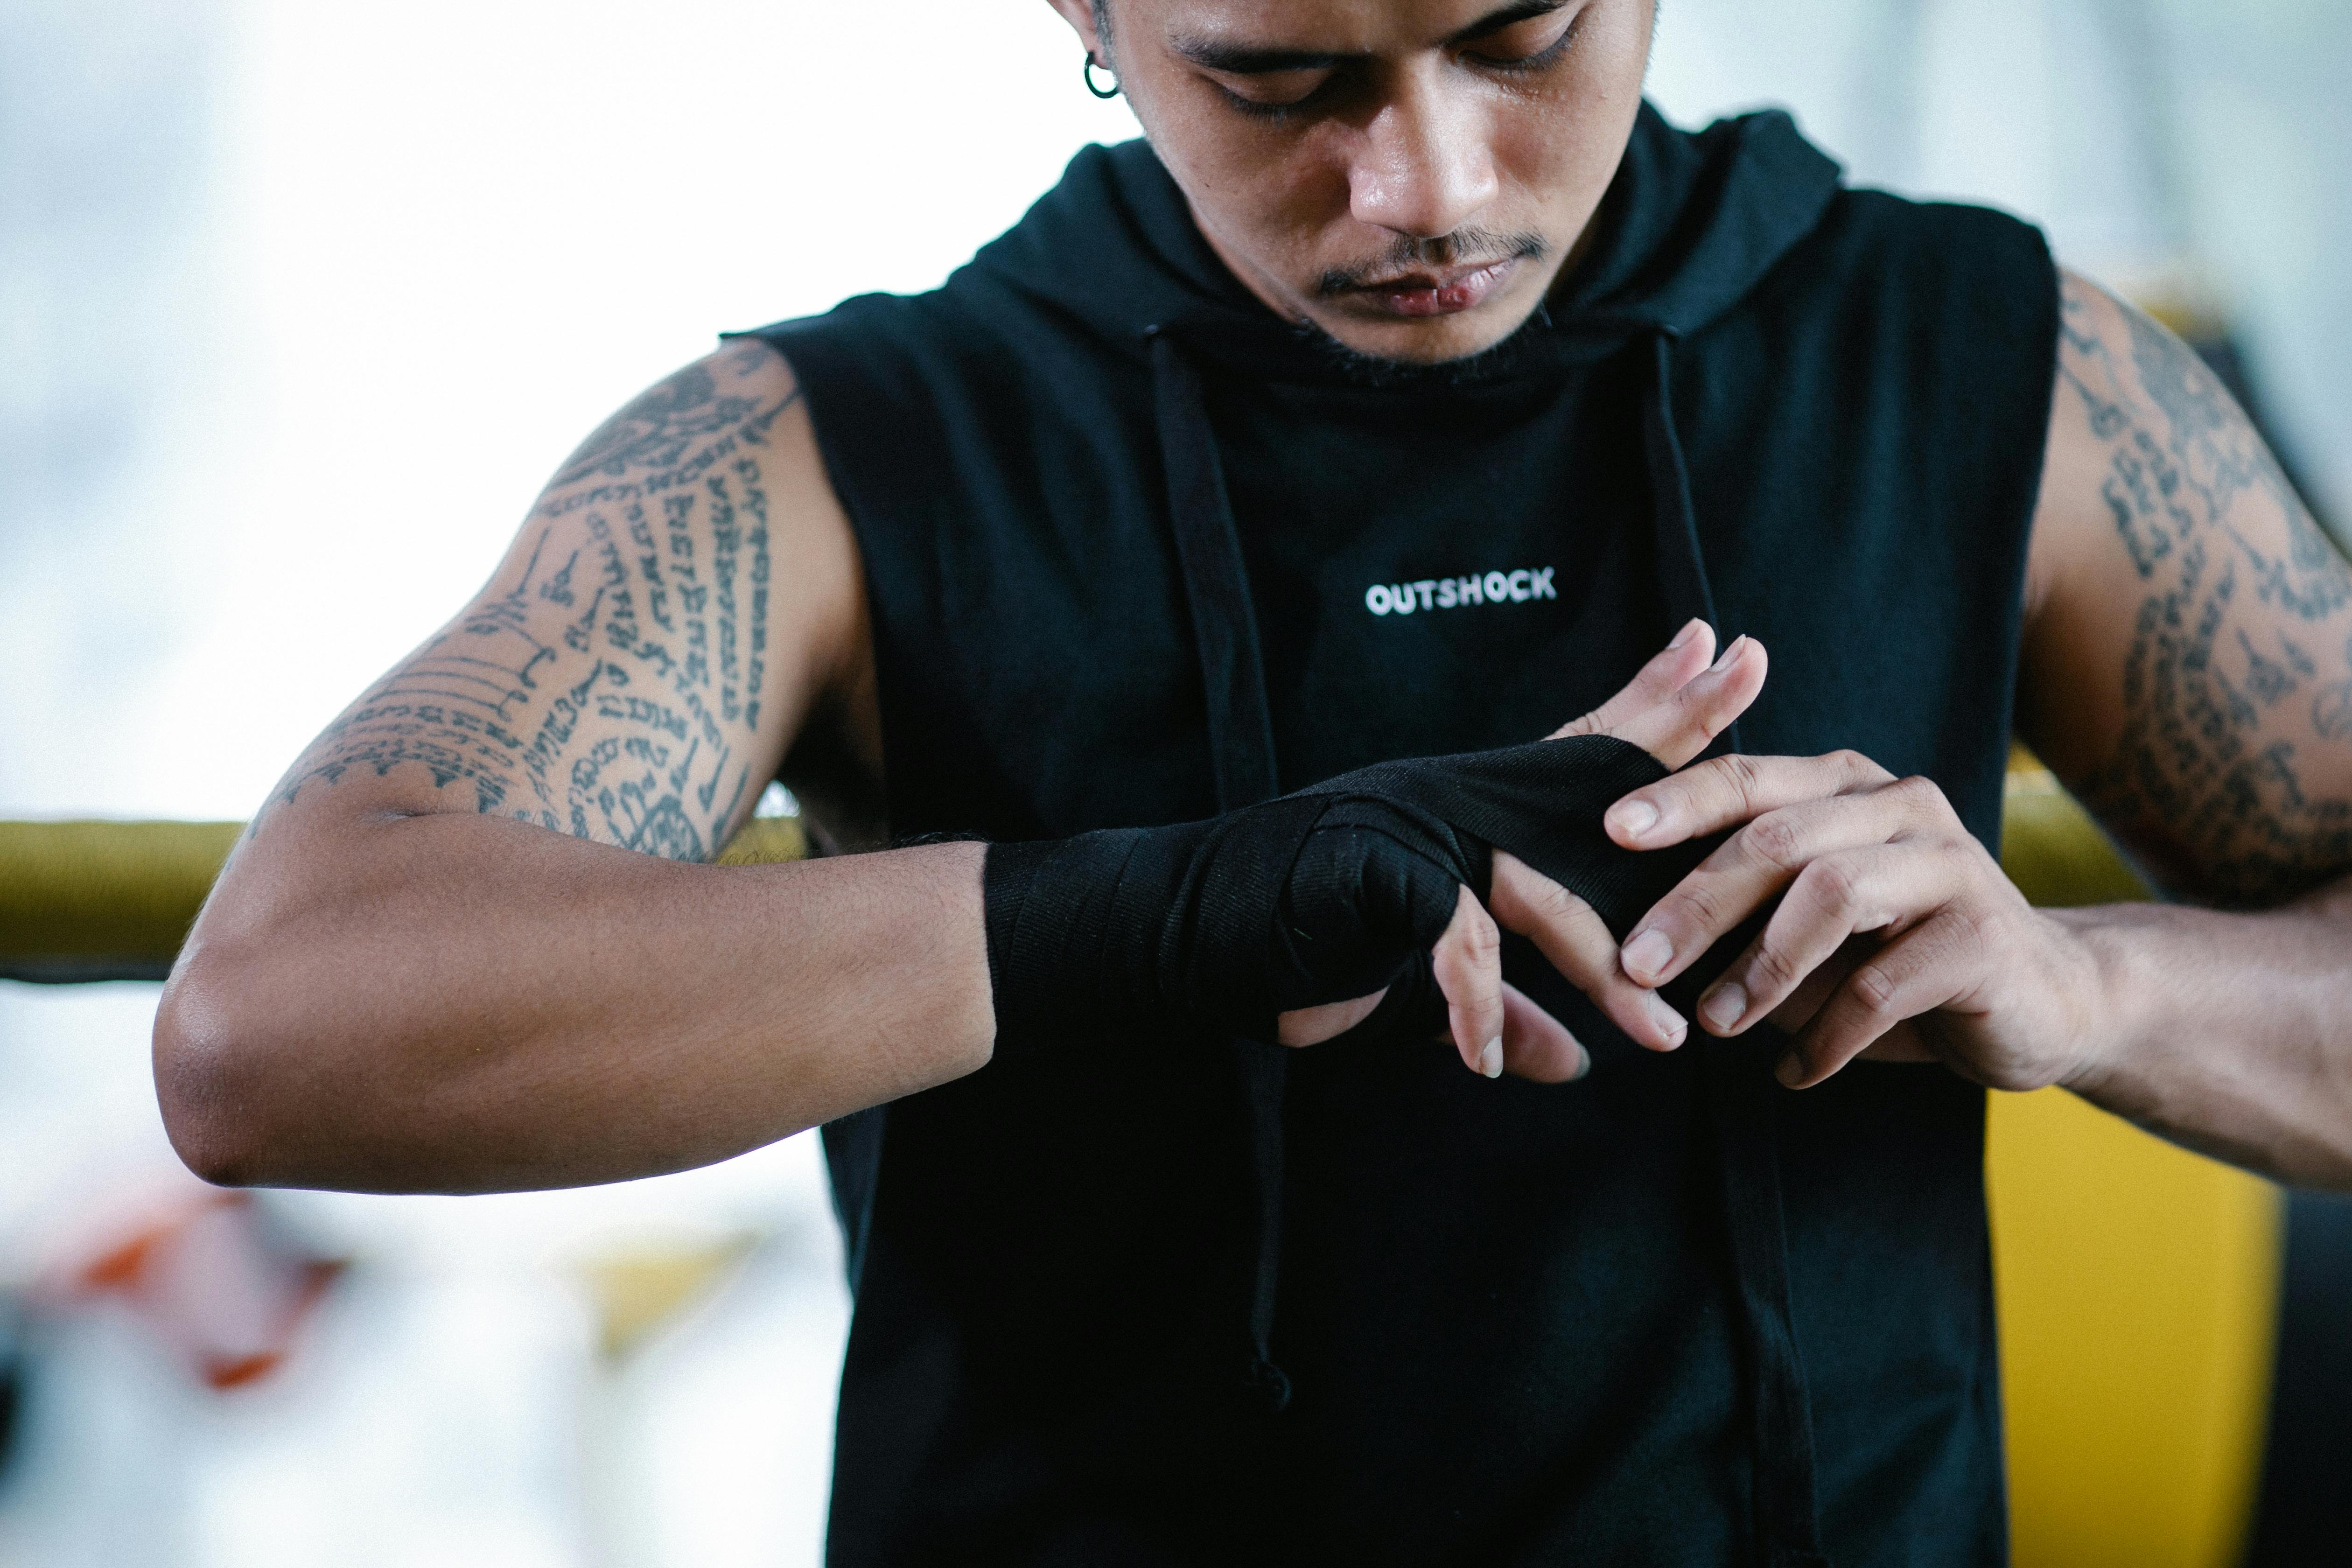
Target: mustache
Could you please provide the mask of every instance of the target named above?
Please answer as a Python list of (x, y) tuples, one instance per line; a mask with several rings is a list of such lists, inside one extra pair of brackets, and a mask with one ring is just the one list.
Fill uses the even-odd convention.
[(1351, 291), (1370, 284), (1412, 274), (1415, 270), (1488, 266), (1510, 260), (1540, 259), (1550, 248), (1544, 237), (1532, 233), (1507, 234), (1472, 227), (1426, 240), (1401, 236), (1384, 255), (1350, 266), (1330, 268), (1319, 275), (1316, 292), (1323, 298)]

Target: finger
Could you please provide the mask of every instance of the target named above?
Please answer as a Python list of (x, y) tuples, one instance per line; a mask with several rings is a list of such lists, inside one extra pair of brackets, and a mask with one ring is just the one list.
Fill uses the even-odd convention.
[(1503, 1036), (1506, 1069), (1513, 1076), (1537, 1082), (1558, 1083), (1583, 1077), (1591, 1068), (1590, 1056), (1569, 1030), (1543, 1008), (1507, 983), (1501, 990), (1505, 1019)]
[(1609, 808), (1603, 822), (1612, 839), (1627, 848), (1656, 848), (1700, 837), (1801, 802), (1880, 788), (1895, 782), (1892, 774), (1855, 752), (1839, 752), (1813, 757), (1761, 757), (1736, 754), (1712, 759), (1628, 794)]
[(1658, 703), (1611, 728), (1609, 733), (1643, 748), (1671, 770), (1680, 768), (1699, 754), (1752, 703), (1765, 682), (1769, 663), (1762, 645), (1749, 637), (1737, 638), (1713, 665)]
[[(1504, 1071), (1509, 1075), (1546, 1083), (1568, 1081), (1583, 1076), (1591, 1069), (1591, 1058), (1578, 1038), (1544, 1008), (1507, 982), (1499, 988), (1504, 1018), (1502, 1038)], [(1451, 1033), (1443, 1030), (1433, 1037), (1442, 1043), (1452, 1044)]]
[(1785, 1033), (1795, 1035), (1811, 1019), (1854, 969), (1875, 954), (1884, 944), (1884, 939), (1873, 933), (1850, 938), (1831, 958), (1813, 969), (1785, 1001), (1770, 1011), (1766, 1019)]
[(1855, 970), (1793, 1044), (1776, 1068), (1776, 1076), (1789, 1088), (1810, 1088), (1832, 1076), (1864, 1049), (1908, 1020), (1958, 1001), (1974, 989), (1982, 954), (1974, 923), (1949, 910), (1921, 923)]
[[(1787, 1000), (1770, 1013), (1767, 1020), (1790, 1037), (1800, 1033), (1856, 968), (1881, 951), (1886, 941), (1875, 934), (1864, 934), (1850, 939), (1831, 959), (1815, 968)], [(1905, 1020), (1860, 1052), (1856, 1059), (1898, 1063), (1928, 1063), (1939, 1059), (1929, 1047), (1916, 1020)]]
[(1662, 702), (1707, 668), (1714, 656), (1715, 632), (1704, 620), (1693, 619), (1622, 689), (1595, 710), (1553, 732), (1549, 739), (1604, 732)]
[(1500, 962), (1500, 935), (1495, 921), (1466, 886), (1460, 889), (1455, 914), (1432, 951), (1433, 977), (1446, 999), (1450, 1035), (1465, 1065), (1489, 1078), (1498, 1077), (1505, 1068), (1505, 1015)]
[(1661, 1051), (1677, 1048), (1687, 1036), (1687, 1022), (1654, 991), (1632, 982), (1618, 964), (1616, 941), (1591, 905), (1512, 856), (1499, 850), (1495, 854), (1488, 905), (1502, 926), (1529, 938), (1549, 962), (1633, 1039), (1649, 1048)]
[(1907, 842), (1836, 852), (1814, 860), (1797, 876), (1763, 931), (1702, 995), (1697, 1009), (1706, 1029), (1720, 1036), (1733, 1036), (1778, 1009), (1816, 969), (1833, 959), (1850, 938), (1866, 931), (1899, 931), (1943, 909), (1969, 885), (1969, 868), (1940, 845)]
[(1717, 942), (1786, 889), (1812, 863), (1825, 857), (1921, 834), (1939, 825), (1916, 794), (1894, 788), (1859, 795), (1811, 800), (1769, 812), (1749, 823), (1715, 850), (1632, 926), (1622, 959), (1627, 973), (1639, 984), (1654, 986), (1670, 982)]
[(1381, 991), (1355, 999), (1286, 1011), (1278, 1015), (1276, 1038), (1282, 1046), (1297, 1047), (1322, 1044), (1356, 1026), (1378, 1008), (1391, 988), (1384, 986)]
[(1889, 1031), (1855, 1054), (1854, 1060), (1906, 1064), (1931, 1064), (1940, 1059), (1929, 1046), (1916, 1020), (1907, 1019), (1897, 1023)]

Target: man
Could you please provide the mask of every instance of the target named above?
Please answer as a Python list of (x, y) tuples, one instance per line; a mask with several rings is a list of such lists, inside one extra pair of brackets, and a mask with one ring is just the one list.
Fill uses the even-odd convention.
[[(157, 1022), (158, 1088), (182, 1153), (213, 1180), (460, 1192), (609, 1180), (694, 1165), (824, 1122), (856, 1286), (829, 1551), (836, 1563), (1986, 1561), (2004, 1551), (1981, 1171), (1982, 1090), (2062, 1083), (2163, 1133), (2297, 1183), (2352, 1181), (2352, 1059), (2340, 951), (2352, 858), (2352, 580), (2212, 379), (2161, 330), (2052, 264), (2037, 235), (2002, 217), (1851, 192), (1779, 116), (1681, 134), (1642, 108), (1648, 0), (1055, 0), (1086, 46), (1088, 84), (1129, 93), (1150, 142), (1080, 154), (1059, 189), (936, 295), (862, 300), (732, 342), (625, 408), (565, 464), (482, 595), (339, 719), (268, 802), (193, 935)], [(2014, 725), (2190, 906), (2031, 911), (1989, 854)], [(702, 866), (781, 770), (837, 854), (793, 868)]]

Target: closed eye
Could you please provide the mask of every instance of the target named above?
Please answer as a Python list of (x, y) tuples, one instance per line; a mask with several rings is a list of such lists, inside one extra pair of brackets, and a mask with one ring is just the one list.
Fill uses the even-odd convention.
[[(1344, 89), (1349, 66), (1361, 63), (1351, 56), (1236, 44), (1213, 38), (1177, 39), (1173, 50), (1199, 68), (1232, 109), (1247, 116), (1278, 121), (1319, 104)], [(1573, 44), (1589, 7), (1579, 6), (1562, 19), (1572, 0), (1518, 0), (1454, 37), (1449, 45), (1465, 65), (1506, 74), (1538, 73), (1558, 62)]]
[[(1548, 17), (1523, 24), (1488, 40), (1486, 47), (1465, 51), (1465, 58), (1485, 68), (1507, 72), (1538, 72), (1554, 64), (1568, 51), (1580, 29), (1586, 12), (1580, 10), (1564, 22)], [(1534, 37), (1522, 37), (1521, 34), (1535, 34)]]
[(1251, 74), (1248, 78), (1249, 90), (1244, 91), (1212, 75), (1210, 79), (1231, 106), (1243, 113), (1276, 121), (1307, 107), (1324, 96), (1339, 73), (1335, 68)]

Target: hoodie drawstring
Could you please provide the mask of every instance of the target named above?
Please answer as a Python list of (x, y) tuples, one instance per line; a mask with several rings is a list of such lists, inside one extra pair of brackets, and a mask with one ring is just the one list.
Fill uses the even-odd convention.
[[(1769, 1568), (1828, 1568), (1821, 1549), (1811, 1404), (1793, 1329), (1773, 1089), (1769, 1054), (1744, 1042), (1709, 1041), (1705, 1070), (1717, 1133), (1735, 1290), (1750, 1380), (1758, 1521)], [(1222, 812), (1271, 798), (1278, 793), (1271, 721), (1254, 607), (1198, 373), (1165, 331), (1149, 330), (1157, 423), (1176, 540), (1202, 669), (1218, 805)], [(1282, 1047), (1235, 1039), (1257, 1214), (1246, 1378), (1274, 1411), (1288, 1405), (1291, 1384), (1271, 1354), (1282, 1243), (1286, 1053)], [(1655, 334), (1644, 428), (1658, 568), (1675, 626), (1696, 616), (1716, 623), (1685, 464), (1672, 412), (1672, 331)], [(1737, 751), (1740, 731), (1735, 722), (1718, 744)]]
[[(1717, 1136), (1738, 1314), (1751, 1374), (1758, 1522), (1769, 1568), (1829, 1568), (1821, 1546), (1813, 1437), (1809, 1394), (1793, 1326), (1770, 1053), (1755, 1041), (1693, 1040), (1706, 1053), (1705, 1072)], [(1673, 419), (1671, 369), (1675, 333), (1660, 329), (1654, 340), (1652, 395), (1644, 419), (1644, 442), (1652, 489), (1656, 557), (1673, 626), (1698, 617), (1717, 625), (1684, 455)], [(1737, 721), (1711, 751), (1741, 749)]]
[[(1202, 668), (1218, 808), (1221, 813), (1274, 798), (1279, 791), (1263, 664), (1244, 566), (1197, 373), (1165, 332), (1149, 328), (1157, 424), (1178, 550)], [(1238, 1067), (1256, 1215), (1246, 1381), (1273, 1412), (1286, 1408), (1291, 1394), (1289, 1380), (1273, 1358), (1271, 1343), (1278, 1286), (1285, 1179), (1284, 1102), (1289, 1054), (1283, 1047), (1236, 1038), (1232, 1043)]]

